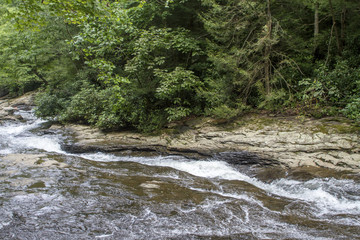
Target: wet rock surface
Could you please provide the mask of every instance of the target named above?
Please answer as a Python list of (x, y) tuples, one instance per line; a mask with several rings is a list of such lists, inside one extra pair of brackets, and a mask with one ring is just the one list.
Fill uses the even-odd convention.
[(3, 121), (9, 121), (7, 120), (15, 121), (22, 120), (21, 116), (19, 115), (14, 114), (17, 110), (21, 109), (22, 110), (26, 110), (31, 109), (34, 105), (35, 92), (30, 92), (18, 98), (13, 99), (9, 99), (5, 97), (1, 98), (0, 99), (0, 123)]
[(74, 125), (69, 125), (63, 128), (73, 133), (75, 144), (68, 144), (63, 147), (68, 151), (77, 153), (103, 151), (110, 152), (135, 151), (146, 151), (161, 154), (176, 154), (198, 158), (219, 156), (232, 163), (245, 164), (272, 165), (280, 164), (286, 167), (314, 166), (330, 168), (338, 170), (349, 170), (359, 172), (360, 166), (360, 150), (359, 131), (353, 124), (344, 122), (344, 119), (337, 120), (331, 119), (314, 120), (310, 119), (300, 121), (295, 118), (268, 118), (263, 116), (263, 120), (257, 116), (250, 117), (245, 121), (229, 130), (221, 126), (217, 126), (207, 123), (200, 125), (190, 125), (184, 132), (164, 132), (156, 136), (149, 136), (131, 132), (105, 133), (88, 126)]

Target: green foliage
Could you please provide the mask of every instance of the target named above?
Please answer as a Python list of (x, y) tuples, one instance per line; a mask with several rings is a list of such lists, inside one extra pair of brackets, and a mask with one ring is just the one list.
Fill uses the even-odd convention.
[(78, 93), (72, 97), (69, 105), (66, 110), (61, 116), (61, 120), (65, 120), (75, 122), (80, 122), (94, 124), (97, 122), (99, 116), (104, 108), (103, 104), (106, 96), (103, 91), (97, 91), (93, 88), (84, 88)]
[(349, 118), (354, 120), (358, 122), (360, 122), (360, 98), (355, 98), (357, 99), (353, 99), (350, 103), (349, 102), (343, 110), (342, 112)]
[(37, 107), (35, 111), (37, 116), (41, 117), (45, 119), (57, 119), (61, 113), (61, 110), (65, 109), (66, 107), (69, 103), (67, 100), (56, 95), (49, 94), (48, 92), (42, 92), (38, 94), (35, 102)]
[(207, 109), (206, 113), (210, 116), (221, 119), (230, 119), (238, 116), (245, 111), (249, 109), (250, 108), (240, 103), (234, 108), (224, 104), (211, 109)]
[[(23, 94), (28, 91), (34, 90), (39, 86), (40, 80), (36, 78), (32, 72), (33, 68), (31, 62), (35, 50), (31, 49), (31, 42), (27, 40), (29, 33), (25, 33), (17, 34), (13, 26), (8, 21), (4, 21), (0, 28), (0, 69), (1, 67), (0, 76), (0, 88), (1, 88), (15, 96)], [(23, 61), (29, 64), (22, 64)]]
[(156, 97), (162, 101), (169, 105), (165, 110), (168, 115), (168, 121), (178, 120), (187, 116), (197, 110), (193, 107), (201, 104), (201, 96), (203, 84), (202, 83), (197, 76), (195, 76), (193, 72), (179, 67), (178, 66), (175, 70), (169, 73), (167, 71), (163, 71), (159, 69), (155, 69), (155, 76), (159, 78), (160, 82), (159, 86), (156, 90)]
[(265, 98), (269, 99), (275, 96), (270, 92), (285, 88), (289, 89), (289, 83), (291, 79), (283, 73), (287, 71), (298, 72), (296, 65), (292, 59), (290, 59), (284, 49), (279, 45), (288, 37), (277, 19), (268, 14), (269, 9), (265, 1), (259, 2), (254, 1), (252, 2), (242, 0), (232, 1), (221, 1), (209, 0), (203, 2), (211, 8), (202, 18), (206, 29), (209, 33), (208, 44), (209, 47), (208, 52), (209, 58), (212, 62), (215, 69), (210, 72), (211, 76), (208, 80), (216, 82), (208, 84), (217, 86), (222, 93), (220, 95), (226, 96), (220, 105), (238, 101), (257, 107), (262, 103), (262, 107), (269, 100), (264, 102)]
[(314, 103), (325, 103), (327, 98), (327, 93), (323, 82), (317, 80), (313, 80), (309, 78), (306, 78), (299, 82), (300, 85), (305, 87), (301, 97), (304, 102), (308, 105), (310, 105)]
[(336, 64), (333, 69), (329, 69), (329, 68), (322, 64), (314, 71), (315, 75), (313, 79), (309, 78), (304, 79), (298, 83), (299, 85), (304, 87), (303, 89), (301, 98), (305, 103), (310, 105), (314, 103), (324, 104), (332, 104), (342, 106), (352, 99), (354, 95), (358, 95), (360, 89), (357, 84), (358, 80), (360, 76), (360, 69), (350, 67), (347, 61), (343, 60), (339, 60)]
[[(358, 1), (333, 0), (332, 9), (327, 0), (246, 1), (242, 0), (187, 0), (155, 1), (132, 0), (108, 1), (58, 0), (36, 1), (15, 1), (1, 4), (0, 31), (0, 94), (10, 93), (16, 95), (41, 87), (42, 93), (38, 96), (36, 113), (41, 117), (90, 124), (106, 129), (134, 128), (144, 132), (156, 131), (167, 123), (193, 115), (206, 115), (228, 119), (238, 116), (251, 107), (275, 111), (287, 106), (302, 106), (314, 116), (322, 116), (341, 112), (350, 118), (359, 119), (360, 80), (360, 30), (357, 24), (360, 20), (357, 10), (360, 6)], [(314, 36), (314, 17), (316, 9), (320, 18), (318, 35)]]
[(259, 104), (259, 108), (273, 111), (279, 110), (283, 110), (283, 108), (288, 105), (289, 105), (290, 101), (289, 94), (284, 89), (280, 89), (275, 91), (274, 91), (265, 97), (264, 101)]
[[(42, 17), (48, 21), (48, 25), (40, 27), (35, 31), (28, 29), (17, 30), (14, 26), (12, 21), (5, 17), (2, 19), (3, 23), (0, 27), (0, 37), (2, 41), (0, 41), (0, 85), (6, 87), (14, 95), (19, 95), (37, 88), (43, 85), (56, 85), (63, 80), (71, 78), (71, 75), (76, 74), (77, 68), (75, 64), (71, 61), (69, 53), (69, 46), (65, 43), (66, 37), (74, 31), (72, 28), (64, 25), (59, 18), (46, 15)], [(10, 12), (17, 15), (19, 12), (17, 8), (9, 8)]]

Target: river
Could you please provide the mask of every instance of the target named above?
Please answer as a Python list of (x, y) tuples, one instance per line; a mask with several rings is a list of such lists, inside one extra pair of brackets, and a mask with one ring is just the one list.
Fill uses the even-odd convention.
[(286, 170), (274, 167), (263, 168), (255, 166), (231, 165), (220, 158), (203, 160), (198, 160), (175, 156), (148, 156), (144, 154), (132, 155), (102, 153), (72, 154), (61, 150), (61, 143), (70, 139), (65, 132), (48, 131), (48, 125), (44, 120), (36, 119), (30, 111), (18, 111), (24, 122), (5, 121), (0, 127), (0, 239), (212, 239), (360, 239), (360, 174), (333, 171), (324, 169), (308, 168)]

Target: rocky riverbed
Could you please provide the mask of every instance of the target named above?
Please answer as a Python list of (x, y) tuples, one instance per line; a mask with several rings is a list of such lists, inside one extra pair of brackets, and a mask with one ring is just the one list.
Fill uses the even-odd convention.
[(105, 133), (94, 128), (78, 125), (56, 125), (35, 117), (31, 109), (33, 94), (29, 94), (21, 98), (13, 100), (1, 99), (0, 153), (0, 239), (211, 239), (360, 239), (360, 175), (357, 157), (358, 138), (351, 123), (341, 123), (333, 119), (313, 120), (290, 118), (269, 117), (256, 115), (240, 118), (232, 124), (221, 124), (211, 119), (194, 119), (172, 125), (153, 136), (129, 132)]
[[(129, 131), (115, 132), (104, 132), (90, 126), (70, 124), (65, 126), (54, 124), (49, 129), (49, 133), (59, 130), (66, 131), (74, 137), (62, 147), (68, 152), (81, 153), (102, 151), (107, 152), (121, 152), (125, 154), (175, 154), (198, 158), (219, 156), (233, 163), (245, 164), (274, 165), (280, 165), (285, 167), (314, 166), (356, 172), (360, 172), (360, 142), (359, 138), (360, 126), (346, 119), (336, 118), (313, 119), (302, 117), (280, 117), (255, 114), (239, 118), (231, 123), (221, 123), (210, 118), (192, 119), (170, 125), (165, 129), (155, 135), (142, 134)], [(16, 99), (2, 99), (0, 103), (1, 108), (0, 119), (17, 121), (21, 120), (19, 116), (13, 114), (16, 108), (22, 108), (33, 105), (34, 94), (31, 93)]]

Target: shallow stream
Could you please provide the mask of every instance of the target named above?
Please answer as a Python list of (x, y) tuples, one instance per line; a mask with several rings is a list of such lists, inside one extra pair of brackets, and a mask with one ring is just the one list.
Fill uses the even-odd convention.
[(357, 174), (313, 168), (303, 168), (287, 170), (273, 167), (262, 168), (255, 166), (230, 165), (220, 158), (214, 159), (198, 160), (175, 156), (131, 156), (103, 153), (73, 154), (64, 152), (61, 148), (61, 143), (69, 138), (66, 133), (49, 131), (46, 122), (35, 118), (30, 111), (18, 111), (26, 121), (22, 122), (6, 122), (0, 125), (0, 239), (212, 239), (360, 239), (360, 176)]

